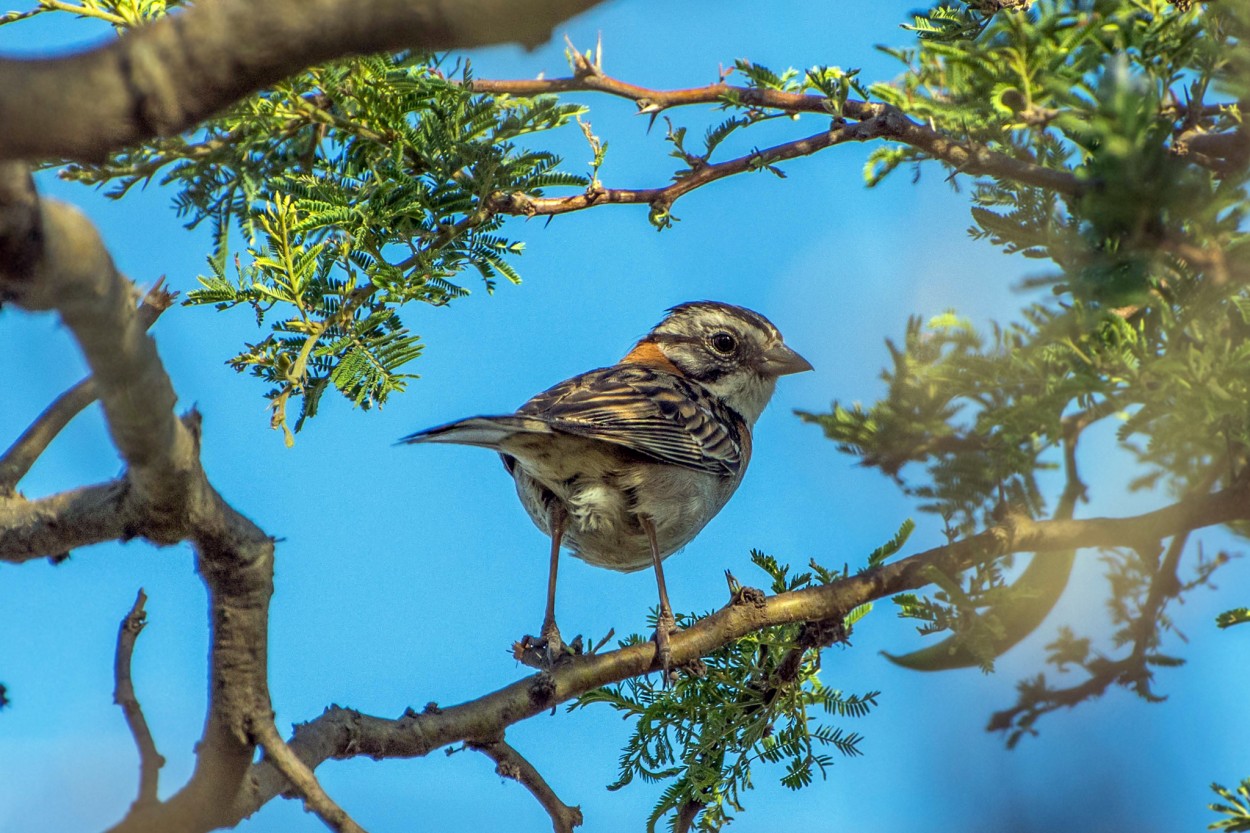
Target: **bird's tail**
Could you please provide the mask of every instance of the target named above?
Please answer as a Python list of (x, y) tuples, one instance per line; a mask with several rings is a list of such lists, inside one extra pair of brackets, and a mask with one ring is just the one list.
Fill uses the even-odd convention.
[(405, 444), (432, 442), (459, 444), (489, 448), (499, 450), (504, 441), (519, 434), (549, 434), (553, 431), (545, 421), (531, 417), (509, 415), (505, 416), (482, 416), (469, 418), (416, 432), (402, 438), (399, 442)]

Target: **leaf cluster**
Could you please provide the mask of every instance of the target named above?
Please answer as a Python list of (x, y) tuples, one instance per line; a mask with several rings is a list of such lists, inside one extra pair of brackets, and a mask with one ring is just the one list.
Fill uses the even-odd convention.
[[(520, 282), (514, 262), (524, 245), (500, 233), (505, 217), (493, 211), (492, 200), (515, 191), (538, 196), (551, 186), (586, 186), (588, 178), (559, 170), (560, 159), (551, 152), (521, 148), (517, 140), (573, 122), (585, 109), (546, 97), (527, 99), (474, 95), (464, 84), (472, 78), (468, 63), (450, 67), (428, 54), (404, 53), (354, 58), (312, 68), (241, 101), (190, 134), (159, 139), (117, 154), (101, 165), (69, 165), (61, 171), (64, 178), (107, 187), (107, 195), (120, 199), (133, 187), (155, 181), (175, 189), (174, 206), (190, 228), (206, 222), (214, 232), (214, 247), (198, 289), (187, 294), (187, 304), (248, 309), (270, 333), (229, 360), (231, 366), (265, 381), (273, 407), (273, 422), (291, 440), (287, 403), (297, 402), (296, 431), (316, 412), (324, 391), (335, 389), (359, 408), (381, 405), (414, 377), (403, 370), (422, 350), (420, 339), (404, 322), (403, 307), (415, 303), (443, 306), (469, 293), (463, 274), (477, 274), (489, 293), (499, 279)], [(125, 0), (98, 0), (91, 8), (117, 16), (132, 4)], [(145, 5), (144, 19), (163, 13), (164, 3)]]
[(1250, 830), (1250, 778), (1242, 780), (1235, 790), (1230, 790), (1217, 783), (1212, 783), (1211, 788), (1222, 801), (1209, 804), (1209, 809), (1226, 816), (1208, 825), (1208, 829), (1239, 833)]
[[(847, 756), (859, 755), (860, 734), (822, 723), (821, 717), (855, 718), (865, 716), (875, 704), (879, 693), (849, 694), (826, 686), (820, 679), (820, 649), (831, 641), (845, 641), (856, 621), (869, 611), (867, 605), (852, 612), (843, 622), (796, 624), (771, 628), (745, 637), (707, 657), (698, 671), (682, 674), (670, 685), (638, 677), (584, 695), (571, 708), (604, 703), (633, 721), (634, 728), (621, 756), (619, 777), (608, 789), (620, 789), (635, 779), (668, 783), (647, 823), (650, 831), (668, 814), (671, 827), (683, 811), (698, 810), (697, 830), (721, 830), (743, 806), (742, 793), (752, 787), (755, 765), (762, 763), (785, 766), (780, 782), (791, 789), (803, 788), (833, 765), (832, 751)], [(810, 570), (795, 574), (770, 556), (754, 551), (751, 560), (770, 577), (772, 592), (784, 592), (830, 581), (843, 575), (813, 564)], [(644, 640), (636, 634), (623, 641), (622, 646)], [(696, 617), (680, 616), (679, 625)]]
[[(953, 313), (910, 321), (901, 344), (886, 342), (893, 365), (883, 373), (886, 394), (872, 405), (834, 403), (827, 413), (800, 412), (846, 452), (890, 476), (927, 511), (941, 517), (951, 540), (1020, 514), (1039, 518), (1048, 508), (1048, 470), (1062, 469), (1063, 492), (1079, 499), (1089, 487), (1077, 472), (1077, 443), (1092, 426), (1109, 419), (1118, 423), (1114, 443), (1138, 466), (1120, 488), (1157, 489), (1178, 496), (1240, 482), (1250, 463), (1250, 358), (1245, 224), (1247, 161), (1206, 159), (1187, 145), (1196, 135), (1243, 143), (1241, 104), (1250, 93), (1246, 39), (1250, 14), (1244, 4), (1176, 4), (1147, 0), (942, 3), (913, 21), (917, 44), (887, 51), (907, 67), (899, 81), (870, 87), (875, 96), (958, 141), (1064, 174), (1074, 186), (1065, 191), (998, 177), (977, 179), (971, 186), (972, 237), (1047, 264), (1049, 270), (1021, 285), (1034, 299), (1017, 323), (991, 325), (984, 333)], [(1162, 572), (1153, 541), (1139, 546), (1108, 551), (1109, 612), (1116, 629), (1107, 652), (1132, 645), (1129, 657), (1114, 661), (1068, 629), (1050, 646), (1053, 665), (1081, 667), (1093, 684), (1053, 690), (1042, 675), (1023, 682), (1011, 743), (1028, 732), (1039, 714), (1099, 694), (1107, 681), (1120, 682), (1152, 700), (1150, 666), (1178, 664), (1178, 658), (1159, 652), (1160, 640), (1173, 626), (1165, 603), (1204, 581), (1229, 555), (1199, 560), (1191, 583)], [(920, 620), (922, 632), (954, 631), (959, 643), (988, 665), (1002, 621), (998, 612), (1012, 591), (994, 565), (980, 565), (963, 578), (934, 574), (935, 593), (898, 597), (903, 615)], [(865, 176), (872, 185), (904, 164), (919, 165), (927, 154), (912, 145), (874, 150)], [(1223, 627), (1244, 620), (1244, 611), (1229, 611), (1218, 620)]]

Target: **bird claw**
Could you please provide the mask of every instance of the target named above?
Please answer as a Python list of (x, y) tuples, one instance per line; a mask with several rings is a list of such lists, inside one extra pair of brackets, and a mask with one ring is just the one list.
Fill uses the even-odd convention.
[(554, 665), (556, 661), (566, 654), (565, 647), (560, 633), (554, 622), (544, 623), (540, 633), (540, 640), (545, 651), (549, 667)]
[(552, 668), (560, 661), (570, 656), (575, 645), (565, 645), (554, 622), (544, 623), (538, 638), (527, 634), (512, 645), (512, 652), (515, 660), (531, 667), (547, 670)]
[(672, 664), (672, 654), (670, 644), (670, 634), (677, 630), (675, 618), (670, 610), (662, 609), (659, 614), (654, 639), (656, 643), (656, 658), (662, 672), (665, 685), (670, 679)]

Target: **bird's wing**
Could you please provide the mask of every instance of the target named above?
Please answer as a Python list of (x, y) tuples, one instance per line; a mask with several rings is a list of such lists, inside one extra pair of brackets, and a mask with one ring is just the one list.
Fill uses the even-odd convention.
[(664, 463), (724, 475), (737, 475), (744, 465), (743, 430), (745, 426), (741, 417), (714, 399), (701, 388), (673, 374), (641, 366), (617, 365), (576, 376), (534, 397), (517, 411), (519, 415), (541, 418), (555, 430), (619, 445)]

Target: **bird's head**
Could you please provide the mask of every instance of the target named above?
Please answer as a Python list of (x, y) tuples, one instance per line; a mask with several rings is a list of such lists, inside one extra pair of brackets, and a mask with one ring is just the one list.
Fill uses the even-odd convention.
[(811, 364), (785, 344), (777, 328), (763, 316), (742, 307), (713, 301), (700, 301), (681, 304), (669, 310), (667, 316), (624, 357), (623, 361), (663, 367), (698, 383), (752, 424), (770, 400), (778, 376), (812, 370)]

